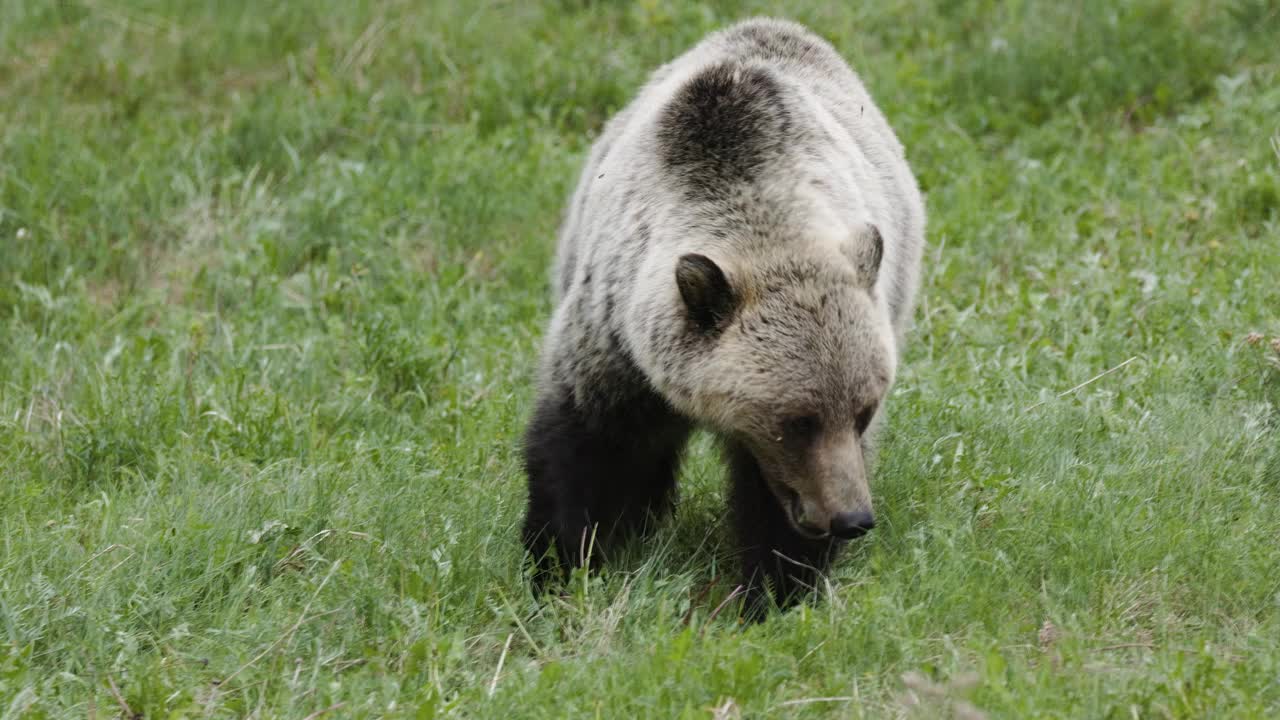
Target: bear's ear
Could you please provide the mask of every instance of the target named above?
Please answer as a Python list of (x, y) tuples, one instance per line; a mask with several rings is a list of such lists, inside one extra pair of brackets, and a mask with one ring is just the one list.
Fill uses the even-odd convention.
[(868, 222), (850, 238), (850, 243), (845, 251), (853, 262), (861, 284), (868, 289), (874, 286), (877, 280), (884, 250), (883, 239), (877, 226)]
[(884, 241), (877, 227), (870, 222), (853, 233), (845, 247), (845, 254), (854, 264), (854, 272), (858, 274), (858, 284), (868, 290), (876, 285), (876, 280), (879, 276), (879, 265), (884, 258)]
[(876, 280), (879, 276), (879, 265), (884, 258), (884, 239), (879, 232), (879, 228), (871, 223), (867, 223), (850, 238), (849, 255), (850, 260), (854, 261), (854, 269), (858, 271), (858, 281), (861, 285), (869, 290), (876, 285)]
[(709, 258), (700, 254), (685, 254), (679, 258), (675, 273), (677, 286), (691, 321), (696, 327), (705, 332), (710, 332), (720, 327), (732, 317), (736, 303), (734, 292), (721, 268)]

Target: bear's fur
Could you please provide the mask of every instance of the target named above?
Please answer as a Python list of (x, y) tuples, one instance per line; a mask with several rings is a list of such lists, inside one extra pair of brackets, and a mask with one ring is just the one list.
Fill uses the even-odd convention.
[(525, 460), (530, 493), (523, 537), (542, 579), (558, 559), (564, 567), (594, 563), (613, 542), (641, 531), (671, 511), (682, 449), (693, 427), (706, 428), (721, 437), (730, 471), (729, 505), (740, 548), (744, 582), (756, 608), (770, 585), (779, 604), (789, 604), (815, 582), (843, 541), (873, 526), (866, 463), (872, 426), (892, 382), (900, 344), (912, 312), (924, 239), (924, 208), (900, 144), (858, 78), (829, 44), (795, 23), (757, 18), (713, 34), (679, 58), (657, 70), (635, 100), (610, 121), (591, 151), (562, 228), (554, 271), (556, 306), (544, 342), (537, 403), (526, 434)]

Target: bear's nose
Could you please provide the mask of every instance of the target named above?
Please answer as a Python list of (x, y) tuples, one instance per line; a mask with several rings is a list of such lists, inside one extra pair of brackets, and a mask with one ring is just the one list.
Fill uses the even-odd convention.
[(870, 511), (840, 512), (831, 518), (830, 532), (833, 536), (844, 539), (854, 539), (860, 537), (875, 527), (874, 517)]

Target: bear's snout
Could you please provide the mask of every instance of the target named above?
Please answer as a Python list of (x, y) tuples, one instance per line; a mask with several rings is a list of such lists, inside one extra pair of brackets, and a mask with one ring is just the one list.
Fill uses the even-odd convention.
[(816, 504), (806, 502), (792, 490), (788, 509), (793, 525), (801, 534), (813, 539), (828, 537), (849, 540), (858, 538), (875, 528), (874, 514), (867, 509), (831, 513), (825, 517)]
[(839, 512), (832, 517), (830, 527), (830, 534), (838, 538), (850, 540), (860, 537), (875, 527), (875, 520), (873, 515), (870, 511)]

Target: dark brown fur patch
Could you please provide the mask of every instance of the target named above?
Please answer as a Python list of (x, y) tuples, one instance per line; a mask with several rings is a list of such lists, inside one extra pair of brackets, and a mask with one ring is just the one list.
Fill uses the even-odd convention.
[(729, 62), (708, 67), (690, 79), (665, 108), (659, 121), (658, 135), (660, 159), (683, 185), (691, 199), (710, 200), (723, 197), (728, 186), (753, 182), (770, 159), (781, 152), (790, 132), (792, 121), (784, 99), (783, 88), (770, 70), (762, 67)]

